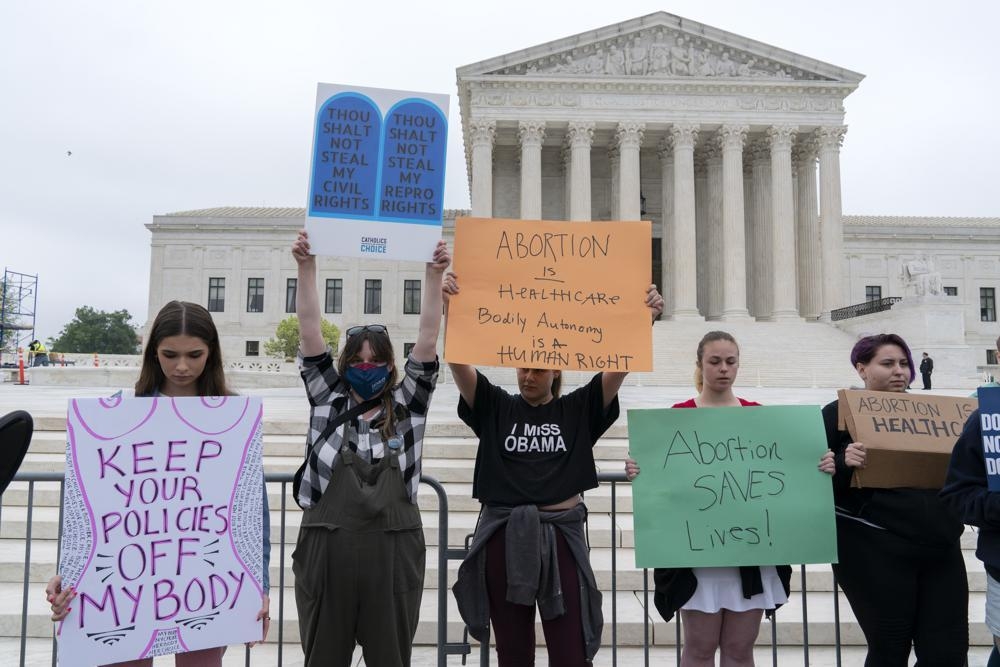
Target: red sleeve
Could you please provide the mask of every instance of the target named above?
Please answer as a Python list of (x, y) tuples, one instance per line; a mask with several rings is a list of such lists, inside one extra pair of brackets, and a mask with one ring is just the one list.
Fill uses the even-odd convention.
[[(696, 399), (694, 398), (689, 399), (689, 400), (674, 404), (672, 408), (697, 408)], [(738, 398), (741, 406), (747, 407), (760, 406), (763, 404), (753, 401), (747, 400), (742, 398)]]

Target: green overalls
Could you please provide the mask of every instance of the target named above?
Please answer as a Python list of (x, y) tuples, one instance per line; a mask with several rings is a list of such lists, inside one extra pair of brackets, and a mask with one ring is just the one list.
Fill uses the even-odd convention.
[(347, 447), (342, 447), (330, 481), (318, 505), (304, 511), (296, 548), (292, 556), (300, 636), (306, 667), (348, 666), (356, 643), (361, 645), (367, 667), (408, 667), (417, 626), (425, 569), (425, 544), (418, 506), (411, 502), (399, 468), (398, 452), (386, 445), (386, 455), (375, 464), (367, 463)]

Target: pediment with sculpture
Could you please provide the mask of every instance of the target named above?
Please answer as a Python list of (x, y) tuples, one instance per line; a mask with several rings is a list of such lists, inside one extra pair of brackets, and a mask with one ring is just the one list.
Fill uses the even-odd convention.
[(574, 47), (487, 72), (496, 75), (560, 75), (601, 77), (714, 78), (827, 81), (831, 78), (733, 47), (724, 43), (663, 26), (656, 26)]

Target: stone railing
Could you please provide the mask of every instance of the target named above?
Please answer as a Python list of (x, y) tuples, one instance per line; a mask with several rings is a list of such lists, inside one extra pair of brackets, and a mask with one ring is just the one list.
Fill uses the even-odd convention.
[(294, 362), (288, 362), (281, 359), (270, 357), (245, 357), (227, 361), (225, 365), (227, 370), (241, 370), (273, 373), (288, 372), (298, 372)]
[[(114, 368), (140, 368), (142, 363), (142, 355), (125, 355), (70, 353), (61, 354), (56, 351), (50, 359), (50, 365), (58, 367), (63, 365), (81, 367)], [(227, 370), (237, 370), (275, 373), (296, 371), (294, 362), (287, 362), (282, 359), (271, 357), (243, 357), (227, 360), (225, 366)]]
[(61, 353), (56, 351), (49, 354), (51, 366), (83, 366), (103, 368), (140, 368), (142, 359), (141, 355), (126, 355), (79, 353)]
[(885, 311), (891, 309), (894, 304), (902, 300), (902, 297), (888, 297), (880, 299), (867, 301), (831, 311), (831, 321), (837, 321)]

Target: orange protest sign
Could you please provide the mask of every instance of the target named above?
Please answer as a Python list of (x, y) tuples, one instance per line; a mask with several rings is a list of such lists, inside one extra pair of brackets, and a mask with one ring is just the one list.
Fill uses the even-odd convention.
[(592, 371), (652, 371), (652, 340), (650, 312), (644, 302), (651, 275), (651, 224), (647, 222), (560, 222), (473, 218), (456, 219), (454, 266), (461, 292), (450, 300), (444, 353), (450, 363)]

